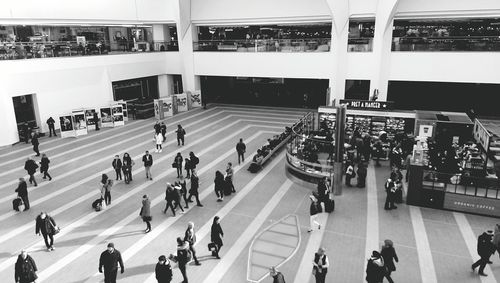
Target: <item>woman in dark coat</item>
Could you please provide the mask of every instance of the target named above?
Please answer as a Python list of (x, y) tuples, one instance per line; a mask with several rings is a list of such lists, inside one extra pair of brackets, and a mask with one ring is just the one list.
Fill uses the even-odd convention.
[(202, 207), (203, 207), (199, 199), (199, 194), (198, 190), (199, 186), (199, 179), (196, 173), (197, 172), (193, 172), (191, 176), (190, 185), (191, 185), (190, 188), (189, 193), (188, 202), (193, 202), (192, 199), (193, 195), (195, 197), (197, 202), (197, 206)]
[(128, 153), (124, 153), (122, 161), (122, 169), (124, 173), (125, 182), (129, 182), (132, 181), (132, 167), (134, 164), (133, 160), (131, 158)]
[(219, 253), (221, 248), (223, 244), (222, 238), (224, 235), (223, 231), (220, 225), (220, 218), (216, 215), (213, 220), (213, 223), (211, 227), (211, 242), (215, 244), (216, 248), (215, 252), (212, 254), (218, 259), (220, 259)]
[(186, 171), (186, 178), (190, 178), (191, 172), (191, 165), (192, 167), (190, 160), (187, 158), (185, 158), (184, 168)]
[(53, 180), (48, 172), (50, 160), (48, 158), (45, 153), (43, 153), (41, 159), (40, 164), (40, 169), (42, 174), (43, 172), (43, 179), (46, 179), (47, 175), (49, 177), (49, 181)]
[(391, 277), (391, 273), (396, 270), (395, 264), (394, 263), (394, 259), (397, 263), (399, 260), (395, 250), (393, 246), (393, 242), (390, 240), (385, 240), (382, 249), (380, 253), (384, 261), (386, 268), (385, 278), (390, 282), (388, 283), (392, 283), (394, 282)]
[[(53, 251), (54, 249), (53, 245), (54, 241), (53, 237), (55, 234), (57, 227), (55, 220), (45, 212), (42, 212), (36, 219), (36, 234), (39, 235), (41, 234), (44, 238), (45, 243), (48, 251)], [(50, 238), (50, 243), (49, 241)]]
[(183, 158), (180, 152), (179, 151), (174, 159), (174, 165), (177, 170), (177, 178), (181, 178), (179, 177), (183, 175), (182, 173), (183, 167)]
[(218, 199), (217, 202), (223, 201), (223, 196), (224, 196), (223, 192), (225, 184), (224, 176), (220, 171), (216, 171), (215, 176), (214, 183), (214, 187), (216, 195)]
[(359, 162), (357, 173), (358, 176), (357, 181), (357, 187), (360, 188), (364, 188), (366, 185), (367, 169), (365, 164), (361, 162), (360, 164)]
[(159, 283), (169, 283), (171, 282), (173, 273), (172, 272), (172, 268), (170, 264), (170, 262), (166, 257), (165, 255), (161, 255), (158, 259), (159, 260), (155, 268), (155, 275), (158, 282)]
[(37, 185), (37, 183), (35, 178), (34, 175), (36, 172), (36, 168), (37, 170), (38, 166), (34, 160), (30, 157), (29, 156), (27, 160), (26, 160), (24, 168), (27, 172), (29, 176), (29, 180), (30, 184), (34, 184), (35, 188)]
[(147, 226), (147, 230), (146, 228), (145, 233), (149, 233), (151, 230), (151, 226), (150, 222), (152, 219), (150, 208), (151, 207), (151, 203), (147, 195), (144, 195), (142, 201), (142, 207), (140, 213), (140, 215), (142, 219), (146, 224)]
[(23, 249), (21, 253), (18, 257), (17, 261), (15, 265), (15, 283), (30, 283), (35, 282), (38, 277), (36, 273), (37, 272), (37, 268), (36, 264), (34, 260), (31, 256), (26, 253), (28, 252)]
[(29, 209), (30, 207), (30, 205), (28, 195), (27, 184), (24, 178), (19, 178), (19, 182), (18, 186), (15, 191), (18, 195), (19, 198), (21, 198), (25, 207), (24, 209), (25, 211)]

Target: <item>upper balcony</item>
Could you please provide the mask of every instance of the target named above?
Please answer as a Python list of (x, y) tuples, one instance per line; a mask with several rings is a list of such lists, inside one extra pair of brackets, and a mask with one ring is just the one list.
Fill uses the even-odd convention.
[(278, 39), (236, 40), (202, 40), (194, 43), (193, 47), (194, 51), (211, 51), (234, 52), (330, 52), (331, 40), (330, 38), (308, 38), (306, 39)]

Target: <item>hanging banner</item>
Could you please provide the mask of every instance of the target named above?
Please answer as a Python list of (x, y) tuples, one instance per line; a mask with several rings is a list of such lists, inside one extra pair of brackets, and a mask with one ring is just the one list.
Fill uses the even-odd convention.
[(118, 102), (122, 107), (123, 119), (124, 121), (128, 121), (128, 111), (127, 102), (126, 102), (122, 100), (118, 101)]
[(100, 107), (101, 121), (101, 127), (114, 127), (112, 112), (110, 107), (102, 107), (101, 109)]
[(157, 120), (161, 120), (164, 119), (163, 99), (155, 99), (154, 102), (154, 111), (155, 117)]
[(113, 118), (114, 124), (116, 126), (123, 126), (124, 124), (123, 113), (123, 109), (121, 105), (122, 104), (117, 104), (111, 106)]
[(95, 125), (94, 117), (94, 113), (96, 113), (96, 110), (94, 109), (86, 109), (85, 111), (85, 115), (87, 126), (91, 125)]
[(202, 105), (202, 103), (201, 90), (196, 90), (193, 92), (191, 92), (191, 98), (190, 96), (191, 106), (192, 108), (201, 107)]
[(71, 137), (75, 137), (76, 135), (73, 125), (73, 116), (69, 115), (64, 115), (59, 117), (60, 127), (61, 132), (61, 136), (62, 138)]
[(167, 97), (162, 99), (161, 107), (163, 115), (163, 117), (170, 117), (174, 115), (173, 98), (174, 97)]
[(85, 112), (82, 110), (78, 111), (73, 111), (74, 123), (74, 127), (76, 136), (85, 135), (89, 134), (88, 133), (88, 129), (87, 125)]
[(187, 100), (187, 96), (186, 93), (182, 93), (184, 94), (177, 94), (176, 96), (177, 112), (184, 112), (188, 110)]

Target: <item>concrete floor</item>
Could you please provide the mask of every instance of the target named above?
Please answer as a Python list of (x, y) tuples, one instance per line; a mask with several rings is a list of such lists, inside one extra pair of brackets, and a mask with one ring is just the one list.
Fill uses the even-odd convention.
[[(307, 234), (310, 189), (289, 181), (285, 173), (283, 153), (275, 157), (257, 174), (247, 172), (248, 164), (237, 166), (234, 181), (237, 193), (217, 203), (213, 189), (214, 171), (224, 169), (227, 162), (238, 163), (234, 147), (240, 137), (247, 142), (247, 160), (269, 138), (293, 123), (303, 113), (298, 110), (223, 106), (206, 110), (198, 109), (167, 119), (167, 140), (162, 153), (153, 153), (153, 181), (146, 180), (140, 158), (145, 150), (153, 150), (153, 119), (128, 122), (124, 127), (102, 130), (76, 139), (42, 138), (40, 148), (51, 160), (50, 172), (54, 179), (49, 182), (37, 175), (39, 187), (28, 187), (32, 208), (26, 212), (13, 213), (11, 205), (18, 178), (25, 175), (23, 168), (25, 158), (33, 154), (29, 145), (22, 144), (0, 149), (0, 276), (7, 283), (14, 277), (14, 263), (21, 249), (27, 249), (38, 265), (40, 279), (36, 282), (102, 282), (102, 275), (97, 273), (99, 255), (112, 241), (125, 260), (125, 273), (118, 275), (118, 282), (154, 282), (154, 268), (159, 255), (175, 253), (175, 238), (183, 235), (189, 221), (193, 221), (198, 238), (196, 247), (201, 266), (189, 265), (188, 272), (189, 282), (246, 282), (250, 246), (254, 238), (272, 224), (288, 215), (297, 215), (300, 229), (300, 239), (297, 251), (279, 268), (289, 283), (314, 282), (311, 273), (311, 260), (318, 246), (325, 247), (331, 264), (326, 282), (362, 282), (367, 258), (372, 249), (378, 249), (385, 239), (392, 239), (400, 260), (392, 278), (397, 282), (495, 282), (500, 276), (500, 261), (496, 255), (492, 256), (493, 263), (486, 271), (490, 276), (481, 279), (470, 271), (470, 264), (478, 258), (475, 252), (477, 236), (487, 229), (493, 229), (497, 219), (444, 211), (399, 205), (397, 210), (387, 211), (383, 209), (385, 198), (383, 185), (389, 173), (388, 164), (378, 168), (369, 166), (367, 189), (345, 188), (343, 195), (336, 198), (335, 213), (321, 216), (322, 228)], [(163, 214), (165, 183), (175, 181), (176, 174), (171, 164), (177, 151), (185, 155), (193, 150), (199, 157), (200, 191), (204, 207), (193, 207), (183, 214)], [(119, 181), (112, 187), (112, 205), (102, 212), (94, 212), (90, 205), (98, 196), (100, 176), (103, 172), (114, 178), (111, 163), (113, 155), (128, 152), (135, 160), (134, 181), (127, 185)], [(62, 229), (55, 239), (56, 251), (46, 252), (42, 238), (35, 235), (34, 219), (42, 211), (47, 211)], [(210, 226), (215, 215), (220, 216), (224, 235), (221, 260), (214, 259), (206, 249), (210, 239)], [(138, 216), (143, 193), (152, 199), (153, 231), (144, 235), (145, 225)], [(187, 131), (185, 147), (178, 147), (173, 132), (178, 124), (182, 124)], [(179, 270), (174, 268), (174, 283), (182, 280)], [(260, 282), (273, 282), (269, 277)]]

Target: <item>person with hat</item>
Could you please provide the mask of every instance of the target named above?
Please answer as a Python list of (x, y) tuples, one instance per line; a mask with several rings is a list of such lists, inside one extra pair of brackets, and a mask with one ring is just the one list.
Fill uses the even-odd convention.
[(395, 250), (393, 246), (393, 242), (389, 239), (385, 240), (380, 253), (382, 257), (385, 264), (386, 268), (385, 278), (390, 282), (388, 283), (392, 283), (394, 282), (391, 277), (391, 273), (396, 270), (395, 266), (394, 261), (399, 262), (399, 260)]
[(471, 267), (473, 272), (479, 266), (478, 274), (481, 276), (488, 276), (484, 273), (484, 269), (487, 263), (492, 263), (490, 260), (490, 256), (494, 253), (495, 247), (492, 241), (494, 234), (492, 230), (488, 230), (482, 234), (478, 237), (477, 250), (480, 259), (474, 263)]
[(327, 272), (329, 267), (329, 262), (328, 258), (325, 253), (325, 249), (321, 247), (320, 247), (317, 252), (314, 256), (313, 265), (313, 275), (315, 276), (316, 282), (317, 283), (325, 283), (326, 277)]
[(170, 283), (172, 279), (173, 274), (172, 272), (172, 268), (170, 264), (170, 262), (166, 257), (165, 255), (161, 255), (158, 259), (158, 263), (156, 264), (155, 271), (155, 275), (158, 282), (159, 283)]
[(28, 283), (35, 282), (38, 277), (36, 273), (37, 271), (37, 267), (35, 262), (33, 258), (29, 255), (28, 255), (27, 251), (23, 249), (18, 257), (17, 261), (15, 264), (15, 283)]
[(121, 269), (121, 273), (124, 273), (124, 266), (122, 258), (120, 252), (114, 248), (114, 243), (108, 243), (107, 248), (108, 249), (102, 252), (100, 257), (99, 264), (99, 272), (103, 274), (103, 266), (104, 268), (104, 283), (116, 283), (117, 274), (118, 268), (118, 263)]
[(322, 208), (316, 197), (312, 195), (310, 195), (311, 202), (310, 207), (310, 226), (308, 230), (308, 232), (311, 232), (313, 229), (314, 224), (316, 224), (318, 227), (318, 231), (321, 227), (321, 226), (319, 222), (317, 220), (318, 213), (320, 213), (322, 212)]
[(274, 266), (270, 268), (270, 277), (274, 278), (273, 279), (273, 283), (285, 283), (285, 280), (283, 274), (280, 272), (279, 272), (275, 266)]
[(385, 275), (385, 268), (384, 261), (381, 255), (378, 251), (373, 251), (371, 256), (367, 263), (366, 272), (366, 278), (365, 278), (368, 283), (382, 283), (383, 279)]

